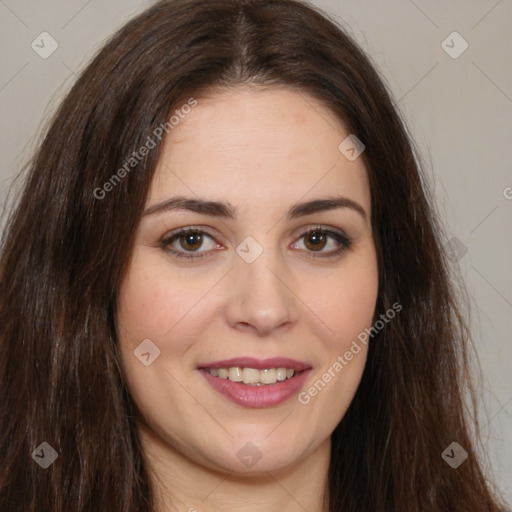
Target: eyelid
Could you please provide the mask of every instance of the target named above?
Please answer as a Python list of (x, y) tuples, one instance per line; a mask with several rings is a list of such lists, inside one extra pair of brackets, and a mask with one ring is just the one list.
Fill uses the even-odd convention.
[(347, 239), (349, 239), (348, 235), (341, 229), (329, 226), (321, 225), (311, 225), (301, 231), (296, 237), (299, 238), (309, 233), (314, 231), (318, 231), (325, 232), (329, 234), (336, 234)]
[[(337, 249), (327, 252), (317, 251), (300, 251), (307, 253), (308, 257), (316, 259), (327, 259), (339, 256), (352, 246), (352, 240), (343, 230), (334, 227), (321, 225), (310, 225), (302, 230), (294, 239), (293, 245), (306, 235), (315, 232), (320, 232), (335, 240), (335, 241), (342, 246)], [(217, 243), (217, 235), (213, 234), (208, 227), (191, 225), (174, 230), (163, 236), (159, 244), (165, 251), (170, 253), (183, 260), (195, 260), (207, 257), (213, 250), (205, 251), (181, 251), (169, 248), (169, 245), (179, 237), (188, 233), (197, 233), (206, 235)], [(224, 238), (220, 235), (219, 238)]]
[(306, 256), (317, 260), (322, 259), (327, 260), (339, 257), (345, 252), (351, 248), (353, 243), (352, 239), (341, 229), (329, 226), (321, 225), (313, 225), (302, 230), (296, 239), (297, 241), (303, 238), (304, 236), (313, 232), (320, 232), (335, 240), (338, 244), (342, 244), (339, 248), (326, 252), (304, 251)]
[(206, 226), (200, 225), (187, 225), (189, 226), (180, 227), (165, 233), (162, 237), (162, 240), (168, 240), (177, 236), (191, 232), (205, 234), (212, 238), (216, 240), (219, 239), (225, 240), (225, 238), (215, 230)]
[[(179, 251), (168, 249), (167, 248), (173, 241), (183, 235), (190, 233), (199, 233), (203, 235), (207, 235), (209, 237), (218, 244), (217, 238), (223, 238), (215, 234), (210, 231), (210, 229), (204, 226), (196, 226), (192, 225), (176, 229), (172, 231), (165, 234), (161, 239), (159, 244), (161, 247), (174, 254), (194, 254), (195, 251)], [(198, 251), (195, 254), (205, 254), (209, 251)], [(197, 258), (204, 256), (194, 256), (189, 259)], [(186, 258), (187, 256), (183, 257)]]

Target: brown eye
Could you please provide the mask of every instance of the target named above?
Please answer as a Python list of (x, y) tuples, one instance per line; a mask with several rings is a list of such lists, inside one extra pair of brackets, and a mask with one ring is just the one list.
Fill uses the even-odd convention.
[(197, 232), (193, 232), (181, 235), (178, 239), (181, 247), (186, 250), (190, 250), (194, 251), (200, 248), (203, 242), (203, 238), (201, 234)]
[[(300, 247), (295, 247), (303, 250), (308, 256), (318, 258), (324, 258), (335, 257), (340, 255), (351, 247), (352, 242), (344, 233), (326, 229), (320, 227), (316, 227), (302, 233), (298, 241), (294, 245)], [(304, 248), (299, 246), (303, 244)]]
[(161, 240), (160, 245), (165, 251), (169, 252), (178, 257), (183, 258), (201, 258), (207, 256), (208, 252), (216, 247), (215, 239), (212, 235), (200, 229), (194, 228), (185, 228), (168, 235)]
[(305, 244), (308, 249), (315, 251), (322, 250), (326, 246), (328, 237), (325, 234), (318, 231), (312, 231), (305, 235)]

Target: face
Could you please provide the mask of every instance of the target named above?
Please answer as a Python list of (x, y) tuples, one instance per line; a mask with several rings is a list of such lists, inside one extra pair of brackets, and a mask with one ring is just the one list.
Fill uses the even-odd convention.
[[(292, 467), (325, 445), (353, 399), (365, 366), (367, 346), (357, 338), (372, 322), (378, 291), (377, 262), (370, 221), (370, 195), (367, 173), (362, 158), (348, 159), (337, 147), (350, 134), (321, 103), (308, 96), (288, 90), (252, 91), (240, 88), (201, 99), (167, 135), (147, 201), (147, 207), (139, 227), (131, 261), (118, 296), (118, 328), (121, 353), (130, 392), (140, 412), (143, 427), (154, 434), (163, 448), (211, 469), (244, 473), (275, 471)], [(318, 200), (336, 200), (329, 205)]]

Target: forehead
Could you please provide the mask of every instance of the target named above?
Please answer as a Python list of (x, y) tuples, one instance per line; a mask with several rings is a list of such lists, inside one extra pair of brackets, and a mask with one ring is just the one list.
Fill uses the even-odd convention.
[(197, 105), (181, 118), (165, 138), (150, 193), (151, 201), (165, 200), (171, 194), (183, 193), (211, 197), (212, 193), (219, 197), (228, 198), (234, 204), (259, 198), (271, 205), (289, 198), (293, 202), (306, 195), (349, 194), (369, 208), (369, 194), (366, 170), (362, 158), (350, 162), (337, 148), (349, 134), (345, 127), (326, 106), (307, 94), (288, 89), (264, 90), (251, 90), (240, 88), (218, 92), (205, 98), (198, 98)]

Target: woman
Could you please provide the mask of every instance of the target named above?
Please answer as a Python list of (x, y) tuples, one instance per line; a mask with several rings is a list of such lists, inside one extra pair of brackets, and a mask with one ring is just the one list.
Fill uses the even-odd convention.
[(160, 2), (124, 26), (101, 50), (62, 103), (31, 165), (24, 191), (5, 231), (0, 271), (0, 368), (3, 408), (0, 417), (0, 501), (2, 510), (214, 511), (497, 511), (503, 509), (479, 463), (470, 422), (465, 416), (462, 394), (467, 388), (469, 334), (452, 289), (439, 227), (410, 142), (380, 78), (360, 49), (339, 28), (312, 7), (293, 0), (177, 0)]

